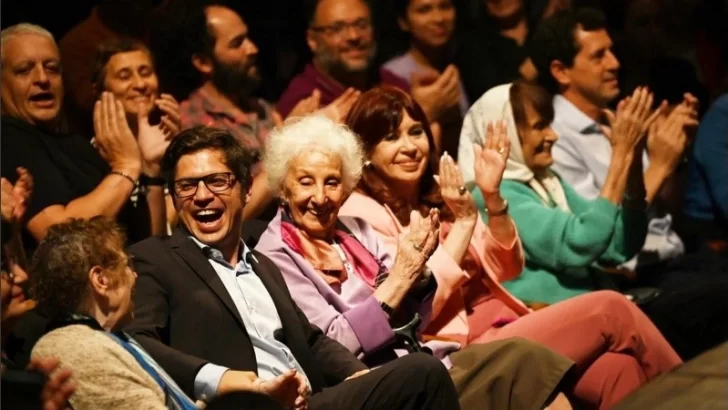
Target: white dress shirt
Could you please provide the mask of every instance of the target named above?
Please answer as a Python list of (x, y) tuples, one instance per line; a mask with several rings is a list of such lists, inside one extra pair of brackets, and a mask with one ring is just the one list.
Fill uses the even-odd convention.
[[(195, 238), (190, 238), (202, 249), (230, 295), (243, 321), (252, 343), (258, 368), (258, 377), (265, 380), (274, 378), (290, 369), (295, 369), (305, 377), (305, 372), (297, 361), (288, 347), (274, 337), (275, 332), (283, 328), (273, 300), (260, 279), (254, 272), (251, 265), (246, 261), (249, 256), (255, 258), (243, 242), (239, 261), (234, 268), (224, 260), (220, 251), (203, 244)], [(194, 386), (195, 396), (201, 400), (207, 401), (215, 397), (219, 381), (228, 368), (210, 363), (202, 367), (196, 376)], [(226, 337), (222, 334), (208, 337)]]

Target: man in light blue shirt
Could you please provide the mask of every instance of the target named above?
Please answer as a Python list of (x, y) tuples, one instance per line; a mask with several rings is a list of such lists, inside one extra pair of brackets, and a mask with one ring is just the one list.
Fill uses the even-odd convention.
[[(559, 136), (559, 139), (552, 149), (554, 160), (553, 169), (579, 193), (585, 198), (592, 199), (598, 197), (607, 175), (612, 154), (611, 146), (598, 123), (587, 116), (562, 95), (555, 95), (554, 100), (554, 109), (555, 115), (552, 127)], [(671, 229), (672, 217), (668, 214), (658, 215), (653, 207), (648, 210), (651, 216), (645, 244), (641, 252), (622, 266), (634, 271), (638, 264), (642, 266), (673, 258), (684, 253), (684, 247), (680, 237)], [(642, 160), (646, 175), (645, 184), (648, 180), (647, 175), (650, 171), (649, 157), (645, 151)]]
[[(310, 392), (310, 384), (303, 369), (294, 357), (289, 348), (275, 338), (276, 333), (281, 331), (282, 325), (273, 301), (259, 278), (254, 272), (248, 261), (255, 257), (247, 246), (241, 241), (241, 254), (235, 267), (231, 266), (224, 258), (222, 252), (199, 241), (194, 236), (190, 236), (191, 240), (200, 247), (230, 295), (244, 322), (252, 343), (257, 363), (258, 376), (262, 379), (273, 379), (283, 374), (290, 369), (296, 369), (306, 387)], [(201, 368), (195, 379), (195, 396), (204, 399), (215, 396), (221, 377), (229, 368), (209, 363)]]
[[(606, 22), (602, 14), (592, 9), (558, 14), (549, 25), (558, 29), (539, 31), (534, 44), (533, 59), (539, 71), (539, 81), (554, 94), (554, 107), (555, 115), (552, 127), (560, 138), (551, 150), (555, 161), (552, 168), (579, 193), (586, 198), (593, 199), (599, 195), (607, 175), (612, 154), (611, 144), (602, 127), (605, 122), (603, 111), (619, 96), (618, 78), (619, 62), (612, 52), (612, 41), (606, 30)], [(661, 138), (675, 136), (666, 132), (664, 117), (659, 126), (651, 127), (647, 137), (647, 150), (643, 153), (644, 179), (651, 216), (647, 238), (642, 252), (623, 266), (634, 271), (637, 265), (645, 265), (676, 257), (684, 253), (683, 243), (671, 227), (672, 220), (670, 214), (659, 214), (654, 203), (664, 182), (673, 172), (678, 163), (687, 142), (684, 128), (690, 121), (687, 114), (677, 141), (663, 144)], [(687, 102), (679, 109), (687, 111)]]

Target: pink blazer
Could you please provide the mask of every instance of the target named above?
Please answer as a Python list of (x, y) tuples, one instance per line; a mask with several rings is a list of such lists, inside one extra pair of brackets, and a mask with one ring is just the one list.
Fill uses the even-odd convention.
[[(529, 309), (500, 285), (500, 282), (512, 279), (519, 275), (524, 266), (525, 260), (520, 240), (517, 236), (512, 243), (506, 244), (499, 243), (491, 234), (487, 226), (478, 218), (471, 242), (477, 253), (481, 263), (487, 273), (482, 280), (494, 296), (504, 302), (506, 306), (520, 315), (528, 314)], [(469, 334), (469, 326), (463, 298), (460, 288), (471, 277), (450, 256), (444, 248), (439, 246), (427, 263), (438, 283), (438, 288), (434, 297), (431, 316), (433, 320), (440, 315), (447, 315), (454, 318), (437, 330), (437, 335), (460, 335), (465, 336)], [(401, 225), (389, 207), (356, 190), (340, 209), (339, 216), (353, 216), (361, 218), (370, 224), (379, 235), (380, 239), (392, 255), (396, 255), (400, 236), (406, 233), (408, 229)], [(450, 312), (450, 308), (458, 312)]]

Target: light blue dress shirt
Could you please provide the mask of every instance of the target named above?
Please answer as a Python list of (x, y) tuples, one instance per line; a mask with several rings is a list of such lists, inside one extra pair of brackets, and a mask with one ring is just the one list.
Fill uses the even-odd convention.
[[(590, 200), (598, 197), (607, 175), (612, 155), (612, 149), (608, 139), (602, 132), (599, 124), (584, 113), (573, 104), (561, 95), (555, 95), (553, 102), (555, 114), (552, 126), (559, 138), (552, 150), (554, 161), (552, 168), (582, 196)], [(678, 235), (671, 229), (672, 217), (668, 214), (660, 217), (654, 215), (650, 218), (647, 237), (642, 252), (622, 266), (634, 270), (637, 264), (649, 263), (671, 258), (684, 253), (684, 246)], [(645, 171), (650, 163), (646, 151), (643, 155), (643, 167)]]
[[(242, 242), (241, 256), (236, 266), (232, 266), (224, 260), (221, 252), (200, 242), (195, 237), (190, 238), (204, 251), (211, 265), (221, 280), (232, 299), (245, 325), (253, 346), (258, 368), (258, 377), (262, 379), (272, 379), (290, 369), (295, 369), (305, 377), (305, 373), (287, 346), (275, 339), (274, 332), (283, 328), (275, 306), (267, 290), (246, 259), (251, 252), (247, 246)], [(200, 400), (207, 401), (215, 397), (219, 381), (228, 368), (210, 363), (201, 368), (195, 378), (194, 387), (195, 396)], [(310, 389), (310, 384), (306, 378)]]

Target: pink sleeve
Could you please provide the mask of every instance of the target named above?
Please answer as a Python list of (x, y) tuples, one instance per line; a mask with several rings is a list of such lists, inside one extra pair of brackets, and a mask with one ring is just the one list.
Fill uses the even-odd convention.
[(471, 276), (459, 266), (445, 249), (440, 245), (427, 262), (427, 266), (431, 270), (437, 281), (438, 287), (434, 297), (432, 311), (432, 317), (436, 318), (448, 300)]
[(525, 266), (525, 259), (520, 239), (514, 225), (515, 238), (509, 243), (501, 243), (492, 235), (489, 228), (479, 219), (473, 238), (480, 238), (481, 244), (474, 244), (483, 250), (485, 269), (501, 283), (518, 277)]

